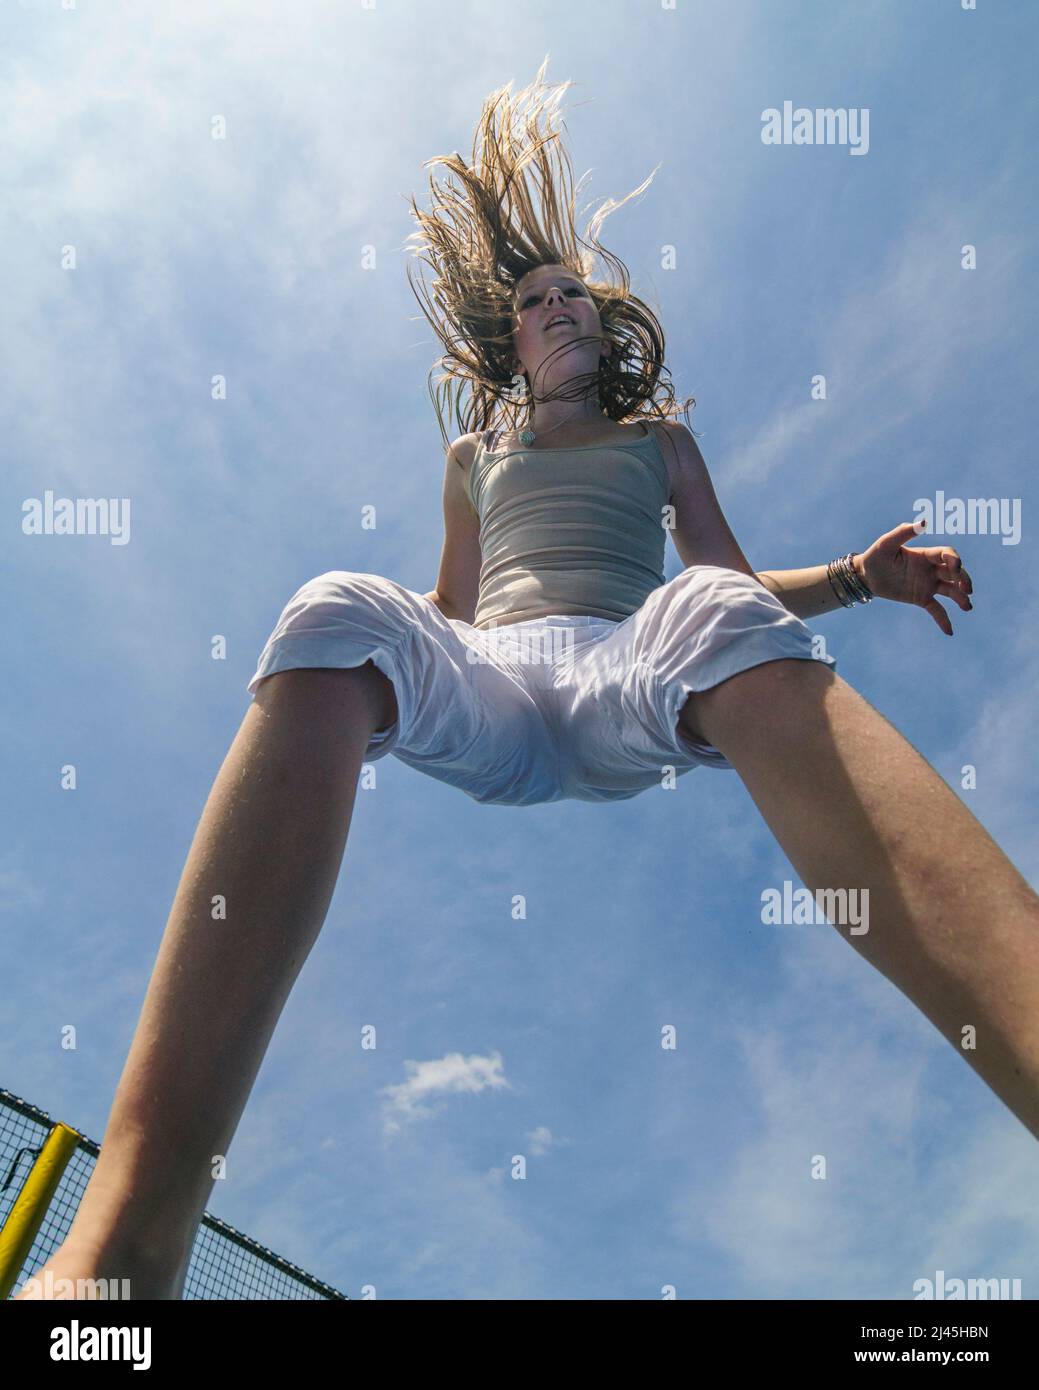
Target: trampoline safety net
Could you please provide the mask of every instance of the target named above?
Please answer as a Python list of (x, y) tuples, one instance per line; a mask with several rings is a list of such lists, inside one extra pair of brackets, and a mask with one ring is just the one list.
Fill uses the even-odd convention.
[[(41, 1221), (38, 1211), (29, 1210), (28, 1220), (39, 1228), (6, 1296), (11, 1299), (20, 1290), (26, 1279), (38, 1272), (65, 1238), (99, 1154), (100, 1145), (66, 1126), (58, 1126), (45, 1112), (0, 1087), (0, 1246), (9, 1233), (8, 1219), (27, 1190), (27, 1181), (44, 1146), (60, 1129), (67, 1138), (66, 1146), (58, 1145), (61, 1171)], [(321, 1281), (207, 1212), (198, 1229), (183, 1292), (184, 1300), (249, 1300), (348, 1299), (344, 1293)], [(23, 1200), (16, 1215), (24, 1226), (27, 1203)]]

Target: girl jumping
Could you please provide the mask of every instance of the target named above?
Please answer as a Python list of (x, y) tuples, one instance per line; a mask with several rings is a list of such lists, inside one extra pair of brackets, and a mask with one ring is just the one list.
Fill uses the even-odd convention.
[[(955, 793), (895, 728), (838, 674), (803, 619), (877, 598), (920, 606), (951, 636), (942, 596), (969, 610), (972, 581), (951, 546), (908, 548), (918, 529), (907, 521), (859, 551), (807, 569), (755, 573), (725, 520), (699, 449), (666, 382), (663, 332), (652, 311), (630, 291), (626, 268), (597, 241), (608, 202), (579, 237), (574, 229), (574, 188), (555, 108), (568, 83), (547, 87), (544, 62), (529, 89), (492, 93), (482, 111), (470, 165), (457, 154), (440, 160), (456, 181), (432, 185), (431, 210), (416, 208), (415, 253), (436, 272), (432, 290), (415, 291), (445, 350), (441, 388), (433, 397), (445, 448), (443, 553), (435, 589), (422, 595), (380, 575), (338, 569), (305, 582), (286, 604), (247, 687), (254, 697), (214, 783), (189, 852), (95, 1169), (66, 1240), (45, 1267), (57, 1278), (129, 1278), (134, 1298), (180, 1298), (196, 1232), (213, 1186), (213, 1157), (227, 1153), (285, 1001), (322, 926), (341, 866), (362, 765), (390, 754), (484, 804), (628, 799), (703, 766), (735, 770), (803, 884), (815, 895), (868, 894), (868, 931), (835, 927), (921, 1010), (1030, 1131), (1039, 1137), (1039, 897)], [(667, 583), (662, 570), (668, 534), (685, 568)], [(460, 433), (449, 441), (442, 406), (452, 404)], [(229, 905), (218, 931), (210, 911), (216, 894)]]

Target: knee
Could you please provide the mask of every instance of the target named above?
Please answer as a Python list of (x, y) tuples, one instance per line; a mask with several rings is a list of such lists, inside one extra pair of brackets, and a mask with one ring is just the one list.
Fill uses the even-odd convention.
[(353, 708), (362, 718), (367, 717), (372, 732), (379, 733), (391, 728), (400, 716), (393, 682), (370, 659), (358, 666), (341, 668), (327, 667), (291, 667), (262, 677), (255, 688), (256, 704), (273, 710), (291, 707), (292, 716), (308, 727), (316, 727), (314, 721), (326, 712), (334, 713), (337, 720), (341, 718), (344, 707)]
[(379, 718), (376, 732), (381, 732), (399, 719), (395, 678), (407, 669), (420, 597), (381, 575), (335, 569), (313, 577), (300, 586), (285, 605), (260, 656), (257, 671), (247, 688), (254, 693), (276, 676), (295, 676), (277, 682), (282, 692), (299, 692), (299, 698), (340, 699), (345, 690), (357, 691), (359, 697), (376, 708)]
[(730, 567), (702, 563), (688, 566), (679, 572), (672, 582), (694, 585), (720, 579), (734, 579), (747, 582), (755, 587), (763, 587), (756, 577)]
[(763, 600), (782, 606), (781, 601), (754, 575), (730, 567), (707, 564), (695, 564), (679, 572), (671, 582), (679, 591), (693, 590), (709, 599), (713, 594), (727, 603), (739, 600), (744, 594), (752, 600)]
[(378, 574), (341, 570), (332, 570), (313, 577), (298, 588), (283, 609), (282, 622), (289, 622), (295, 631), (358, 628), (366, 635), (392, 641), (400, 637), (413, 618), (414, 598), (403, 586)]
[(341, 570), (332, 570), (313, 577), (300, 586), (290, 601), (348, 600), (358, 603), (384, 601), (388, 598), (395, 598), (403, 587), (379, 574)]
[(779, 621), (789, 624), (794, 618), (774, 593), (752, 575), (724, 566), (698, 564), (687, 567), (661, 588), (653, 592), (647, 601), (659, 604), (667, 622), (700, 622), (713, 613), (738, 615), (739, 621), (757, 626)]
[(703, 691), (691, 692), (679, 712), (678, 727), (688, 738), (707, 743), (724, 751), (730, 740), (729, 730), (750, 727), (778, 728), (784, 719), (805, 720), (814, 701), (821, 700), (830, 686), (840, 679), (826, 662), (810, 658), (783, 657), (762, 662), (737, 673)]

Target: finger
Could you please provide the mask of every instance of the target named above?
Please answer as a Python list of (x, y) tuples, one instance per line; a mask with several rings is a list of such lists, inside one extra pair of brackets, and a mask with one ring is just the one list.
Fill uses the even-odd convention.
[(973, 591), (973, 580), (963, 565), (962, 559), (957, 551), (951, 547), (929, 547), (913, 552), (924, 555), (935, 565), (940, 577), (947, 582), (960, 584), (968, 594)]
[(904, 522), (879, 538), (875, 545), (885, 553), (897, 551), (905, 542), (920, 534), (925, 526), (925, 522)]
[(953, 629), (947, 614), (944, 609), (936, 600), (932, 599), (923, 606), (931, 615), (945, 634), (951, 636), (953, 635)]
[(938, 582), (935, 588), (935, 593), (954, 600), (964, 611), (971, 611), (973, 607), (971, 600), (959, 585), (954, 582)]
[(955, 550), (949, 549), (950, 560), (944, 566), (952, 571), (956, 582), (962, 584), (968, 594), (973, 591), (973, 583), (968, 571), (964, 568), (962, 559)]
[(966, 594), (970, 594), (973, 589), (973, 584), (970, 576), (967, 571), (962, 569), (954, 571), (945, 566), (937, 566), (934, 571), (935, 577), (940, 581), (952, 584)]
[(961, 562), (956, 551), (946, 546), (918, 547), (913, 553), (923, 556), (933, 563), (946, 565), (952, 569), (956, 569)]

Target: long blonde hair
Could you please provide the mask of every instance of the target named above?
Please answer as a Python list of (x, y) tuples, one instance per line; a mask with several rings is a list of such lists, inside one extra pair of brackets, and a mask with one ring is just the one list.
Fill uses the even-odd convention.
[[(631, 292), (627, 268), (597, 240), (605, 217), (647, 188), (657, 170), (622, 200), (604, 202), (589, 222), (583, 238), (576, 233), (574, 172), (561, 137), (558, 105), (571, 82), (545, 83), (546, 55), (531, 85), (513, 95), (511, 82), (491, 93), (484, 103), (476, 129), (470, 166), (456, 153), (425, 160), (422, 167), (441, 164), (457, 177), (458, 186), (429, 177), (432, 211), (421, 211), (413, 198), (408, 201), (419, 228), (406, 239), (410, 251), (435, 272), (432, 291), (408, 269), (408, 280), (423, 312), (446, 351), (437, 363), (445, 369), (431, 395), (445, 446), (449, 443), (443, 411), (453, 412), (459, 433), (514, 427), (531, 419), (533, 405), (528, 378), (514, 382), (515, 351), (511, 329), (512, 292), (520, 277), (541, 264), (559, 264), (581, 276), (601, 316), (602, 331), (611, 343), (610, 356), (599, 358), (598, 403), (608, 417), (618, 421), (641, 417), (668, 419), (687, 412), (695, 398), (677, 404), (664, 361), (665, 340), (662, 327), (651, 309)], [(589, 389), (590, 377), (574, 377), (548, 399), (581, 398)], [(541, 210), (535, 210), (528, 166), (533, 166)], [(596, 255), (604, 262), (608, 277), (592, 279)]]

